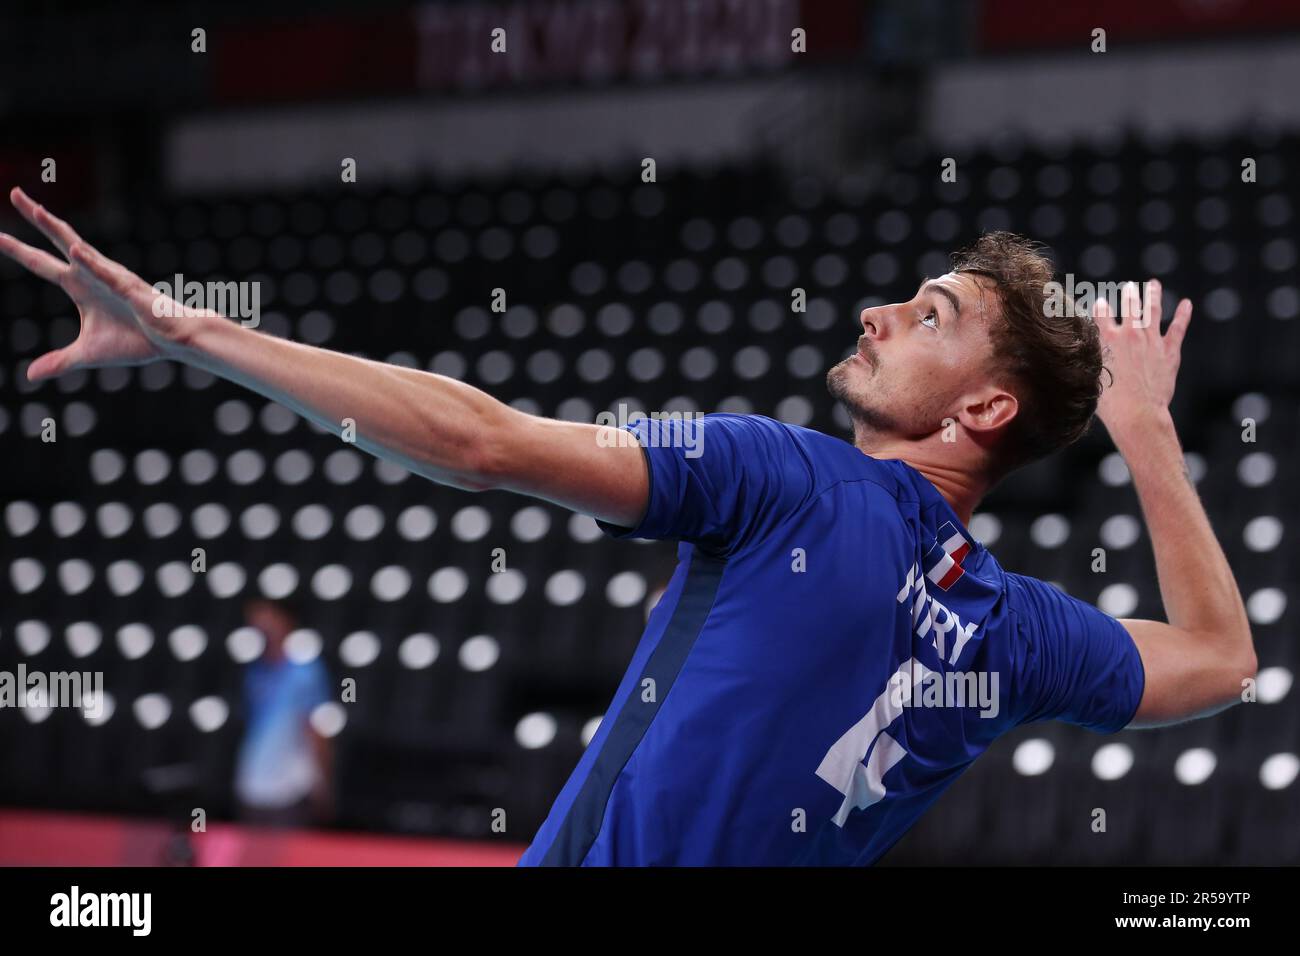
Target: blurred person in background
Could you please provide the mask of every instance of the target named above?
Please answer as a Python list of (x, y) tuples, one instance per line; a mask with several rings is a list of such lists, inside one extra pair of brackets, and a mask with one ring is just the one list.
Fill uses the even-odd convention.
[(242, 683), (246, 730), (238, 754), (235, 776), (235, 790), (239, 817), (249, 823), (272, 826), (297, 826), (326, 823), (333, 817), (332, 743), (313, 728), (310, 718), (314, 708), (330, 699), (330, 678), (319, 656), (301, 663), (286, 656), (285, 641), (298, 626), (298, 617), (291, 606), (279, 601), (252, 599), (244, 605), (245, 622), (265, 636), (264, 653), (247, 666)]

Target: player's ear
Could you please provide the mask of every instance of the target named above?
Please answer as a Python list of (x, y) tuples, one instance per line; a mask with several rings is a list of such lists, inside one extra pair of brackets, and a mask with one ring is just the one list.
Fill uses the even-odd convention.
[(966, 430), (978, 433), (991, 433), (1004, 427), (1012, 421), (1018, 412), (1018, 402), (1014, 395), (994, 385), (968, 398), (960, 410), (957, 418)]

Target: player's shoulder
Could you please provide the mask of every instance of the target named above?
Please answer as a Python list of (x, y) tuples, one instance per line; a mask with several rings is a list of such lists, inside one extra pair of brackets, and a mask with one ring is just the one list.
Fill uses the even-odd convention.
[(822, 488), (841, 481), (865, 481), (877, 486), (896, 499), (908, 497), (912, 490), (893, 462), (878, 460), (866, 455), (849, 442), (814, 429), (788, 423), (758, 414), (711, 413), (702, 417), (707, 433), (710, 426), (724, 430), (738, 441), (744, 441), (770, 454), (779, 455), (788, 463), (790, 459), (798, 459), (814, 478), (815, 483)]
[(1110, 623), (1115, 620), (1091, 604), (1070, 594), (1056, 583), (1023, 574), (1002, 570), (1002, 574), (1008, 607), (1015, 614), (1022, 626), (1036, 630), (1041, 629), (1050, 635), (1064, 634), (1072, 629), (1065, 626), (1067, 622), (1074, 626), (1094, 626), (1101, 622)]
[[(1052, 600), (1055, 585), (1037, 578), (1003, 569), (1002, 574), (1003, 588), (1009, 610), (1024, 624), (1038, 620), (1041, 616), (1041, 608)], [(1056, 591), (1063, 596), (1065, 592)]]
[(1057, 584), (1021, 573), (1004, 570), (1002, 572), (1008, 594), (1018, 603), (1039, 602), (1046, 600), (1064, 599), (1070, 597)]

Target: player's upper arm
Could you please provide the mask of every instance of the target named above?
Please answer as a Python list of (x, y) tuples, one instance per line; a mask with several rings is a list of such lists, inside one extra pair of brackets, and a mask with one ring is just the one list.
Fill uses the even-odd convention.
[(500, 421), (493, 425), (496, 432), (488, 443), (494, 451), (483, 468), (481, 487), (509, 490), (537, 497), (603, 521), (625, 526), (637, 523), (646, 510), (650, 481), (645, 457), (638, 444), (625, 433), (619, 441), (616, 430), (602, 426), (532, 416), (504, 405)]
[(1255, 677), (1254, 661), (1243, 663), (1225, 655), (1211, 635), (1200, 635), (1157, 621), (1122, 618), (1121, 623), (1131, 636), (1139, 652), (1146, 677), (1142, 699), (1130, 727), (1135, 729), (1160, 726), (1210, 715), (1241, 701), (1245, 679)]
[(499, 454), (490, 486), (532, 494), (595, 517), (611, 535), (683, 540), (699, 544), (720, 555), (733, 553), (778, 524), (812, 494), (815, 483), (810, 456), (790, 427), (765, 417), (723, 414), (638, 419), (625, 429), (545, 420), (517, 413), (503, 433), (510, 441)]
[(1018, 724), (1057, 719), (1100, 733), (1114, 733), (1129, 726), (1139, 706), (1144, 686), (1143, 666), (1136, 646), (1120, 622), (1087, 603), (1067, 595), (1049, 583), (1021, 575), (1007, 573), (1008, 599), (1016, 620), (1016, 654), (1011, 675), (1013, 704), (1017, 711)]

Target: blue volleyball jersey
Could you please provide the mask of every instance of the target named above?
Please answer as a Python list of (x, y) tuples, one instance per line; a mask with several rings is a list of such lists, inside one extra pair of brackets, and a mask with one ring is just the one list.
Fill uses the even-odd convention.
[(641, 419), (628, 426), (644, 449), (650, 472), (649, 508), (634, 529), (601, 526), (612, 536), (680, 540), (677, 569), (653, 612), (604, 720), (519, 865), (866, 865), (877, 861), (996, 737), (1018, 724), (1057, 718), (1105, 734), (1130, 723), (1142, 696), (1145, 674), (1134, 642), (1118, 621), (1036, 579), (1003, 571), (924, 476), (901, 461), (873, 459), (842, 440), (763, 417), (714, 414), (693, 421)]

